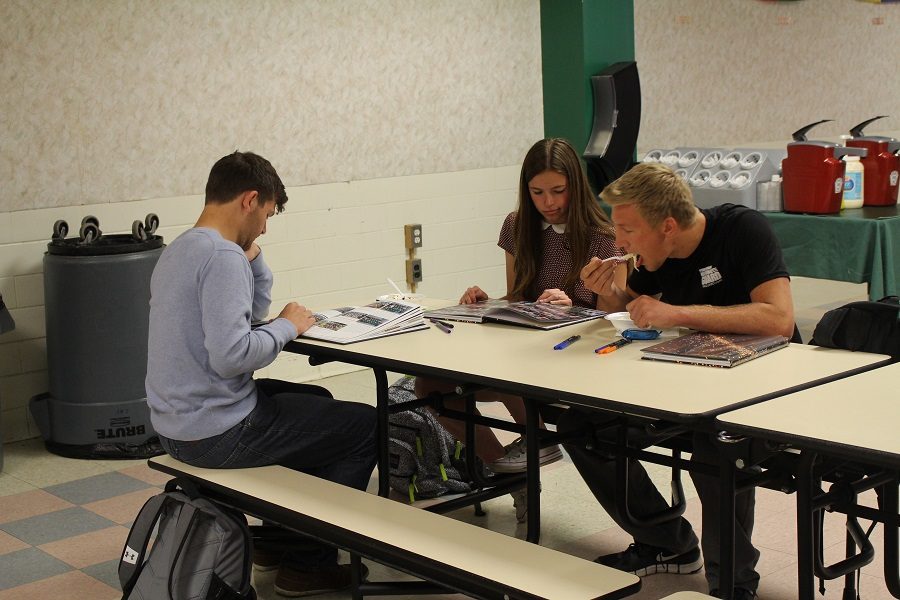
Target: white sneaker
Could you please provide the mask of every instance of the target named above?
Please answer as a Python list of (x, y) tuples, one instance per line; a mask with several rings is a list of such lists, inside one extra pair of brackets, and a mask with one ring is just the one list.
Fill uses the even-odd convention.
[[(525, 471), (527, 465), (526, 448), (526, 444), (522, 436), (510, 444), (505, 446), (506, 454), (501, 458), (493, 462), (488, 465), (491, 470), (496, 473), (516, 473)], [(554, 445), (546, 448), (541, 448), (539, 452), (539, 462), (540, 466), (552, 463), (562, 459), (562, 451), (558, 445)]]
[(527, 488), (522, 488), (511, 493), (513, 501), (517, 523), (521, 524), (527, 521), (528, 504), (527, 495)]

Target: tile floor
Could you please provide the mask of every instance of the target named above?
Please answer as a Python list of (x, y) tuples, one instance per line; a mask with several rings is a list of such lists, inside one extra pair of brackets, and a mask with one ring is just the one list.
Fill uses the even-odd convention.
[[(160, 491), (167, 477), (147, 468), (143, 461), (86, 461), (62, 458), (48, 453), (39, 440), (6, 444), (4, 469), (0, 476), (0, 600), (62, 599), (83, 600), (109, 600), (121, 597), (116, 574), (117, 562), (130, 524), (145, 500)], [(612, 522), (589, 493), (568, 459), (546, 467), (542, 473), (542, 544), (585, 558), (623, 549), (631, 541)], [(789, 600), (796, 597), (796, 566), (794, 497), (766, 490), (758, 491), (757, 523), (754, 539), (763, 554), (758, 567), (762, 577), (760, 596), (765, 600)], [(805, 341), (810, 337), (813, 325), (826, 309), (866, 296), (863, 286), (798, 278), (793, 283), (798, 322)], [(471, 509), (461, 510), (451, 516), (512, 535), (524, 536), (523, 527), (516, 524), (510, 497), (502, 497), (484, 504), (488, 515), (476, 518)], [(685, 576), (657, 575), (643, 579), (642, 590), (633, 598), (647, 600), (660, 598), (679, 590), (706, 591), (702, 574)], [(370, 372), (362, 371), (320, 381), (339, 398), (373, 402), (373, 380)], [(862, 570), (861, 597), (867, 600), (890, 599), (883, 580), (880, 553), (873, 564)], [(828, 515), (826, 541), (826, 560), (837, 560), (843, 549), (842, 525), (836, 515)], [(279, 599), (272, 589), (273, 574), (257, 574), (254, 581), (261, 600)], [(370, 565), (372, 580), (404, 577), (377, 565)], [(699, 530), (699, 502), (691, 500), (686, 515)], [(825, 598), (841, 598), (842, 583), (829, 581)], [(665, 470), (651, 467), (654, 478), (665, 481)], [(872, 534), (877, 548), (881, 545), (881, 527)], [(688, 498), (696, 498), (689, 479), (685, 478)], [(322, 598), (347, 598), (350, 594), (334, 594)]]

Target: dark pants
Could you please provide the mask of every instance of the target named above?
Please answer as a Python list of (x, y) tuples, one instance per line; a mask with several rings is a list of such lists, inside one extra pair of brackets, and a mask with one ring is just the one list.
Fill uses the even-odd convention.
[[(632, 536), (636, 542), (665, 549), (672, 553), (684, 553), (697, 546), (698, 541), (690, 523), (683, 516), (655, 526), (639, 526), (626, 521), (617, 508), (615, 496), (616, 471), (615, 462), (610, 456), (591, 450), (578, 443), (565, 443), (565, 447), (582, 477), (599, 502), (620, 527)], [(760, 554), (751, 544), (755, 501), (755, 493), (751, 490), (740, 494), (736, 498), (735, 555), (735, 586), (756, 591), (760, 575), (754, 570)], [(717, 478), (691, 474), (703, 507), (703, 530), (702, 549), (705, 562), (706, 576), (710, 589), (718, 588), (719, 563), (719, 512), (720, 490)], [(656, 487), (639, 461), (630, 460), (628, 474), (628, 508), (632, 516), (640, 518), (665, 510), (669, 504)], [(563, 435), (585, 430), (586, 425), (597, 427), (614, 424), (608, 413), (568, 409), (557, 422), (557, 431)], [(693, 459), (705, 463), (718, 465), (718, 456), (710, 439), (706, 434), (695, 435)], [(641, 435), (639, 430), (629, 431), (629, 442), (638, 447), (652, 444), (652, 439)], [(599, 439), (610, 442), (617, 441), (618, 431), (614, 425), (598, 433)]]
[[(325, 388), (267, 379), (257, 380), (258, 402), (256, 408), (242, 421), (224, 433), (214, 437), (196, 441), (176, 441), (159, 436), (163, 448), (176, 459), (202, 468), (244, 468), (277, 464), (364, 491), (377, 461), (376, 442), (376, 412), (374, 407), (358, 403), (334, 400)], [(335, 564), (337, 560), (337, 550), (296, 534), (289, 534), (278, 543), (291, 548), (282, 562), (299, 569), (313, 569)]]

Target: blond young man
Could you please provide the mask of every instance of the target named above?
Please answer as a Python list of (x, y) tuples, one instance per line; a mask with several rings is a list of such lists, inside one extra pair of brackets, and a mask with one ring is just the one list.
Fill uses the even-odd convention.
[[(628, 310), (637, 326), (659, 328), (682, 327), (721, 333), (778, 334), (800, 341), (795, 327), (789, 278), (778, 243), (765, 218), (754, 210), (729, 204), (698, 210), (684, 181), (667, 167), (657, 164), (640, 164), (604, 189), (600, 196), (612, 207), (611, 217), (615, 227), (617, 245), (636, 256), (634, 271), (623, 288), (614, 281), (614, 262), (592, 258), (580, 274), (586, 286), (621, 310)], [(581, 475), (604, 508), (636, 541), (625, 551), (597, 558), (597, 562), (646, 576), (657, 572), (694, 573), (702, 566), (697, 539), (688, 520), (679, 518), (654, 526), (636, 526), (618, 511), (615, 500), (615, 462), (574, 443), (565, 445)], [(754, 570), (760, 554), (751, 543), (755, 497), (752, 490), (736, 496), (735, 556), (735, 599), (754, 599), (760, 575)], [(691, 474), (704, 508), (702, 546), (708, 584), (713, 596), (719, 593), (718, 483), (713, 477)], [(668, 505), (638, 461), (631, 461), (628, 484), (629, 512), (638, 518), (663, 511)], [(587, 419), (597, 425), (608, 419), (601, 414), (585, 414), (570, 410), (558, 423), (560, 433), (576, 432)], [(717, 465), (716, 451), (708, 434), (694, 436), (694, 459)]]

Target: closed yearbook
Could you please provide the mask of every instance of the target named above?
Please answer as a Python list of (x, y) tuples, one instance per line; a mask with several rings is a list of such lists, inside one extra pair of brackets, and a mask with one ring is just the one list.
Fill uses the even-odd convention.
[(732, 367), (787, 346), (790, 340), (782, 336), (770, 336), (739, 334), (719, 334), (703, 332), (696, 332), (647, 347), (642, 350), (644, 359), (678, 362), (724, 367)]

